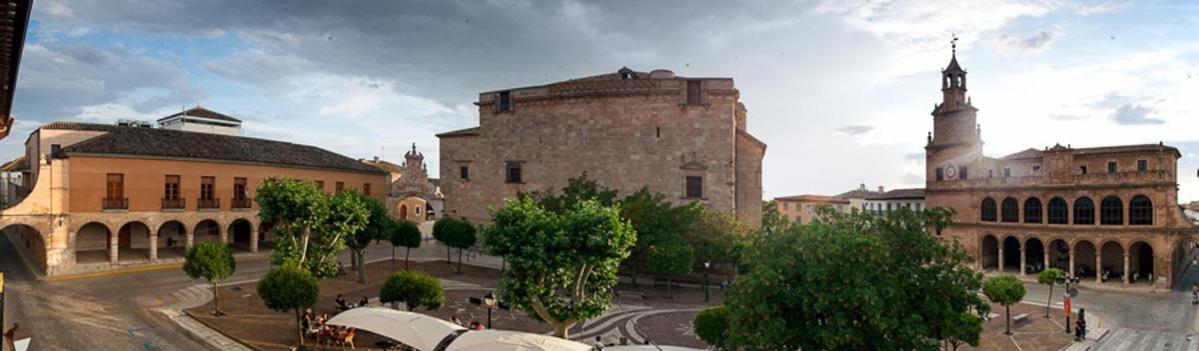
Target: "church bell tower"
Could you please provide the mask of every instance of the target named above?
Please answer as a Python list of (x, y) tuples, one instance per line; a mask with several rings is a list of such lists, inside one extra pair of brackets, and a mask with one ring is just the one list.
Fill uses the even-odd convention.
[(976, 116), (977, 109), (972, 105), (971, 100), (967, 95), (967, 72), (961, 67), (956, 58), (956, 37), (953, 43), (953, 52), (948, 66), (941, 71), (941, 81), (942, 101), (934, 106), (932, 113), (934, 125), (933, 130), (928, 137), (926, 148), (926, 167), (928, 171), (926, 179), (930, 185), (938, 178), (937, 172), (941, 172), (940, 180), (954, 180), (956, 173), (965, 173), (965, 166), (982, 156), (981, 129), (977, 123)]

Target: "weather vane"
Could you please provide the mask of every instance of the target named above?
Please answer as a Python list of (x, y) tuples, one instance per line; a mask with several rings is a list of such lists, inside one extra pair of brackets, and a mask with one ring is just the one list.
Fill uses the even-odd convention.
[(959, 39), (955, 32), (954, 34), (953, 32), (951, 43), (952, 53), (955, 57), (956, 53), (956, 43), (957, 43)]

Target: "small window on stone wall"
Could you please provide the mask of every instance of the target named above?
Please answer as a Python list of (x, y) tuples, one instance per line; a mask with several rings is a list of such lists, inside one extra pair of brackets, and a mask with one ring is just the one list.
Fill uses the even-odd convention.
[(688, 80), (686, 84), (687, 88), (687, 97), (686, 95), (688, 105), (698, 105), (702, 104), (702, 81), (698, 80)]
[(935, 177), (936, 181), (943, 181), (944, 179), (944, 169), (939, 167), (940, 168), (936, 168), (935, 173)]
[(522, 168), (520, 162), (506, 162), (506, 183), (523, 183), (522, 178)]
[(469, 180), (469, 168), (466, 166), (460, 166), (459, 172), (460, 174), (460, 179), (463, 180)]
[(1138, 171), (1143, 172), (1148, 170), (1148, 165), (1147, 160), (1138, 160), (1137, 163), (1137, 167)]
[(508, 91), (503, 91), (498, 93), (497, 112), (505, 112), (513, 110), (513, 105), (510, 92)]
[(1117, 171), (1117, 162), (1113, 161), (1111, 161), (1107, 163), (1108, 174), (1109, 173), (1116, 173)]
[(703, 198), (703, 190), (702, 177), (698, 176), (687, 176), (685, 179), (685, 198)]

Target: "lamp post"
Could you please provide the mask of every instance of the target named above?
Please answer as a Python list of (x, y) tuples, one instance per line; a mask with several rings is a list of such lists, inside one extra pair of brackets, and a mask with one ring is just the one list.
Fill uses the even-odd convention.
[(492, 311), (496, 305), (497, 299), (493, 292), (489, 292), (488, 294), (483, 297), (483, 303), (486, 307), (488, 312), (488, 317), (487, 328), (492, 330)]
[(1067, 334), (1071, 333), (1071, 321), (1072, 309), (1071, 298), (1078, 296), (1078, 290), (1076, 285), (1080, 284), (1081, 279), (1077, 277), (1069, 277), (1058, 281), (1059, 284), (1064, 282), (1066, 290), (1064, 300), (1063, 308), (1066, 315), (1066, 321), (1065, 326)]
[(710, 299), (708, 286), (709, 280), (709, 271), (711, 264), (710, 260), (703, 263), (704, 269), (704, 284), (705, 302), (709, 302), (709, 297)]

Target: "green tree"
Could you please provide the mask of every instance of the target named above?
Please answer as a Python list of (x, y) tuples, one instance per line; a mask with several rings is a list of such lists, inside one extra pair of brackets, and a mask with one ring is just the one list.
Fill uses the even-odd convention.
[(458, 248), (458, 264), (456, 270), (456, 274), (461, 274), (463, 250), (472, 246), (477, 242), (477, 231), (475, 227), (467, 221), (459, 219), (448, 219), (442, 226), (443, 233), (442, 237), (447, 247)]
[(550, 324), (556, 336), (566, 338), (568, 329), (580, 320), (599, 316), (610, 306), (620, 261), (627, 257), (637, 237), (632, 226), (622, 219), (618, 206), (605, 206), (594, 200), (582, 201), (564, 213), (555, 213), (526, 198), (506, 201), (504, 207), (493, 212), (492, 225), (486, 228), (483, 239), (488, 252), (508, 258), (508, 267), (499, 286), (500, 299), (524, 311), (533, 318)]
[(381, 289), (379, 297), (382, 303), (390, 303), (401, 302), (405, 304), (409, 312), (418, 307), (423, 307), (429, 310), (436, 310), (441, 308), (445, 302), (444, 291), (438, 279), (422, 272), (409, 270), (395, 273), (387, 280)]
[(566, 213), (582, 202), (593, 200), (598, 202), (603, 206), (610, 206), (617, 203), (617, 191), (600, 185), (594, 180), (588, 178), (585, 172), (578, 177), (569, 179), (567, 186), (561, 189), (560, 194), (550, 190), (543, 191), (523, 192), (518, 194), (519, 198), (529, 198), (544, 208), (555, 213)]
[(1064, 281), (1067, 276), (1063, 270), (1056, 268), (1048, 268), (1039, 273), (1038, 278), (1039, 283), (1049, 286), (1049, 292), (1047, 300), (1045, 318), (1050, 318), (1050, 307), (1053, 301), (1052, 297), (1054, 286), (1058, 284), (1060, 281)]
[(945, 242), (926, 233), (924, 223), (927, 213), (903, 210), (877, 216), (860, 213), (825, 213), (823, 218), (808, 225), (794, 226), (775, 234), (758, 236), (742, 257), (744, 270), (733, 285), (726, 302), (730, 317), (729, 348), (741, 347), (750, 350), (867, 350), (886, 349), (933, 350), (956, 333), (963, 312), (984, 310), (988, 307), (977, 294), (983, 278), (967, 264), (971, 258), (958, 242)]
[(665, 275), (667, 279), (667, 292), (668, 297), (673, 298), (672, 289), (672, 277), (677, 276), (684, 275), (691, 272), (694, 261), (694, 252), (692, 246), (684, 242), (677, 242), (673, 243), (666, 243), (655, 246), (649, 251), (648, 260), (650, 271), (655, 274), (661, 275)]
[(770, 201), (763, 201), (761, 225), (760, 230), (763, 235), (769, 235), (784, 231), (791, 225), (790, 221), (779, 212), (776, 201), (772, 200)]
[(342, 192), (332, 196), (324, 194), (311, 182), (290, 179), (268, 178), (261, 184), (256, 192), (256, 201), (259, 205), (259, 216), (262, 222), (272, 223), (272, 232), (279, 238), (271, 256), (272, 263), (278, 265), (293, 261), (298, 267), (312, 272), (315, 277), (331, 277), (337, 273), (336, 255), (346, 249), (346, 239), (367, 225), (369, 214), (359, 196), (350, 192)]
[(952, 223), (952, 219), (956, 216), (956, 211), (951, 208), (936, 207), (925, 210), (926, 225), (932, 229), (932, 233), (938, 236), (941, 236), (944, 229), (949, 227)]
[(442, 243), (446, 248), (447, 254), (447, 258), (446, 260), (447, 264), (452, 264), (451, 253), (451, 249), (450, 245), (446, 244), (446, 237), (448, 232), (448, 228), (455, 225), (454, 223), (461, 220), (448, 217), (444, 217), (435, 221), (432, 230), (432, 237), (437, 241)]
[(296, 319), (297, 340), (299, 344), (303, 345), (303, 333), (301, 319), (301, 311), (312, 306), (316, 303), (319, 292), (319, 287), (316, 278), (312, 276), (308, 270), (300, 268), (293, 263), (289, 263), (280, 267), (276, 267), (266, 274), (258, 283), (257, 292), (269, 309), (279, 312), (293, 311)]
[(410, 221), (392, 221), (389, 239), (393, 247), (392, 254), (392, 261), (395, 262), (395, 247), (400, 246), (406, 247), (405, 260), (404, 268), (408, 270), (409, 264), (409, 258), (411, 249), (420, 247), (422, 239), (422, 235), (418, 226)]
[(729, 314), (727, 308), (722, 305), (717, 305), (705, 309), (698, 314), (693, 321), (693, 328), (696, 334), (700, 339), (717, 348), (725, 348), (729, 333)]
[(982, 319), (976, 312), (964, 312), (960, 315), (959, 323), (953, 324), (950, 329), (945, 341), (955, 351), (965, 343), (976, 348), (979, 344), (980, 335), (983, 330)]
[(369, 196), (355, 192), (348, 192), (357, 196), (359, 201), (363, 204), (368, 214), (366, 224), (347, 238), (346, 244), (351, 251), (351, 264), (357, 273), (359, 284), (367, 284), (365, 268), (365, 251), (373, 241), (389, 239), (391, 225), (393, 221), (389, 215), (385, 205), (379, 200)]
[(698, 205), (692, 204), (681, 206), (675, 206), (666, 200), (665, 195), (658, 193), (651, 193), (646, 187), (621, 200), (622, 216), (633, 226), (637, 236), (636, 244), (625, 263), (633, 268), (632, 283), (637, 286), (639, 273), (649, 249), (657, 243), (680, 240), (684, 231), (688, 229), (697, 218), (700, 211)]
[(217, 283), (231, 276), (236, 271), (236, 262), (231, 251), (227, 245), (216, 242), (201, 242), (186, 251), (183, 269), (188, 276), (193, 279), (203, 278), (209, 282), (214, 296), (213, 315), (218, 316), (223, 315), (219, 307), (219, 291)]
[(1021, 301), (1026, 293), (1025, 287), (1016, 277), (1006, 275), (988, 279), (983, 285), (983, 292), (985, 296), (993, 302), (1004, 306), (1006, 311), (1006, 329), (1005, 334), (1011, 335), (1011, 323), (1010, 306)]
[(701, 262), (715, 262), (726, 261), (730, 258), (736, 256), (734, 251), (741, 243), (751, 239), (753, 231), (735, 218), (732, 214), (696, 207), (690, 211), (695, 211), (693, 224), (683, 233), (686, 240), (694, 247), (695, 259)]

